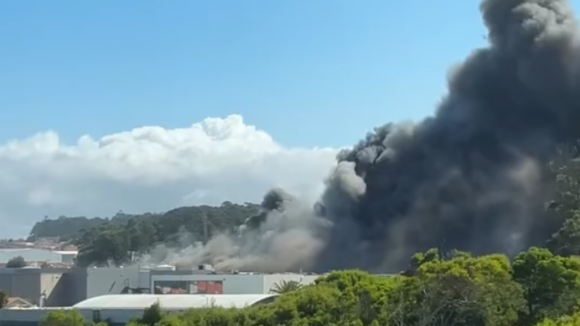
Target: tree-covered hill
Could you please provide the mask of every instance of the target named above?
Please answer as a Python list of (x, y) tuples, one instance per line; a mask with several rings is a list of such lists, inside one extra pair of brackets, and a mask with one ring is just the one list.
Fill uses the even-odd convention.
[(106, 218), (96, 217), (90, 218), (83, 216), (73, 217), (61, 216), (56, 219), (51, 219), (46, 217), (41, 221), (35, 223), (30, 232), (28, 240), (32, 241), (37, 238), (48, 237), (58, 237), (65, 241), (73, 239), (80, 234), (81, 230), (91, 229), (108, 223), (118, 225), (122, 225), (128, 223), (128, 215), (118, 214), (111, 218)]
[(225, 202), (218, 206), (210, 206), (206, 205), (181, 207), (170, 210), (164, 213), (125, 214), (121, 211), (110, 218), (80, 216), (76, 217), (61, 216), (56, 219), (46, 218), (34, 224), (30, 232), (29, 239), (45, 237), (60, 237), (63, 241), (75, 239), (88, 230), (106, 225), (125, 226), (132, 219), (154, 221), (160, 229), (162, 237), (176, 233), (181, 226), (194, 235), (203, 236), (203, 220), (207, 217), (209, 234), (218, 230), (227, 230), (240, 225), (246, 218), (257, 213), (260, 205), (248, 203), (242, 205)]
[(127, 252), (145, 252), (152, 248), (156, 243), (163, 243), (170, 246), (173, 244), (178, 245), (184, 235), (202, 241), (217, 233), (233, 231), (236, 227), (242, 224), (246, 218), (256, 214), (259, 210), (259, 205), (250, 203), (236, 204), (229, 202), (225, 202), (218, 206), (201, 206), (179, 207), (163, 213), (128, 214), (121, 212), (110, 218), (66, 217), (62, 216), (57, 219), (46, 218), (34, 225), (30, 233), (30, 239), (45, 237), (60, 237), (62, 241), (67, 241), (78, 246), (82, 250), (79, 259), (81, 264), (108, 264), (110, 260), (119, 263), (124, 262), (129, 258)]

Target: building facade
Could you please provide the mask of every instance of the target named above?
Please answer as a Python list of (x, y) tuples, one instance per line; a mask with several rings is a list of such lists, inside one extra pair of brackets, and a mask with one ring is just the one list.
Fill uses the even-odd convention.
[(21, 269), (0, 269), (0, 290), (12, 297), (20, 297), (40, 307), (62, 307), (71, 306), (86, 299), (102, 295), (129, 293), (131, 288), (137, 288), (139, 279), (139, 268), (67, 268), (63, 269), (51, 268), (23, 268)]
[(140, 293), (163, 294), (195, 294), (218, 295), (258, 294), (266, 294), (271, 293), (274, 286), (282, 281), (295, 281), (304, 285), (313, 283), (320, 275), (294, 274), (225, 273), (219, 273), (206, 270), (143, 270), (138, 267), (128, 267), (124, 268), (40, 268), (0, 269), (0, 289), (12, 297), (18, 297), (40, 307), (68, 307), (87, 299), (103, 295), (110, 295)]
[(226, 294), (230, 295), (239, 294), (269, 294), (275, 285), (283, 281), (295, 281), (301, 284), (305, 285), (313, 283), (320, 275), (293, 274), (288, 273), (276, 274), (242, 273), (201, 273), (197, 270), (188, 270), (160, 271), (152, 270), (150, 273), (150, 282), (149, 287), (153, 293), (158, 294)]

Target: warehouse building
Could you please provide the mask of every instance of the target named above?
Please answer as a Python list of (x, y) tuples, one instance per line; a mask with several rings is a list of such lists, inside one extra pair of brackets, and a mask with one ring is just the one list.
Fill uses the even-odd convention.
[(304, 285), (312, 284), (320, 275), (310, 274), (280, 273), (267, 274), (259, 273), (218, 273), (203, 269), (173, 270), (152, 270), (148, 271), (142, 271), (142, 275), (148, 273), (148, 276), (142, 276), (141, 278), (149, 281), (147, 288), (151, 289), (151, 293), (160, 294), (265, 294), (270, 293), (274, 286), (283, 281), (294, 281)]
[(139, 275), (139, 268), (33, 268), (11, 269), (0, 269), (0, 290), (12, 297), (18, 297), (24, 299), (33, 304), (42, 307), (56, 307), (71, 306), (88, 298), (108, 294), (117, 294), (130, 292), (130, 289), (138, 287)]
[(0, 309), (0, 318), (3, 326), (35, 326), (50, 312), (59, 309), (74, 309), (80, 311), (87, 321), (109, 321), (111, 325), (124, 325), (132, 319), (141, 317), (145, 309), (158, 302), (162, 310), (167, 313), (181, 313), (187, 310), (214, 307), (239, 309), (273, 302), (277, 296), (260, 294), (249, 295), (192, 295), (188, 294), (182, 295), (130, 294), (123, 295), (108, 295), (95, 297), (79, 303), (69, 308), (47, 308), (25, 309)]
[(143, 270), (136, 266), (123, 268), (42, 268), (0, 269), (0, 289), (11, 297), (19, 297), (37, 306), (44, 307), (61, 307), (72, 306), (87, 299), (103, 295), (114, 294), (146, 293), (167, 295), (182, 294), (204, 294), (225, 295), (248, 294), (269, 294), (275, 285), (283, 281), (295, 281), (305, 285), (312, 283), (319, 275), (283, 273), (273, 274), (249, 273), (219, 273), (207, 268), (187, 269), (164, 268), (160, 269)]

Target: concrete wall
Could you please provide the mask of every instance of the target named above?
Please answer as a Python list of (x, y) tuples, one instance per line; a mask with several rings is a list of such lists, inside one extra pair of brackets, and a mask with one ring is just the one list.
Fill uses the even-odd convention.
[(34, 304), (38, 305), (39, 303), (41, 291), (41, 280), (39, 272), (32, 271), (34, 272), (18, 273), (0, 273), (0, 289), (12, 297), (20, 297)]
[(71, 306), (87, 298), (87, 273), (85, 268), (73, 268), (64, 273), (61, 282), (62, 285), (54, 296), (58, 298), (51, 302), (50, 306), (55, 307), (66, 307)]
[(149, 270), (140, 270), (139, 273), (138, 286), (139, 288), (143, 288), (150, 289), (151, 283), (150, 285), (151, 275), (151, 271)]
[(137, 288), (139, 281), (139, 270), (135, 268), (73, 268), (71, 269), (5, 269), (0, 271), (0, 289), (12, 296), (20, 297), (27, 300), (36, 305), (42, 305), (40, 298), (44, 298), (43, 307), (63, 307), (70, 306), (92, 297), (107, 294), (121, 294), (126, 287)]
[(65, 306), (73, 301), (78, 299), (83, 300), (85, 296), (74, 295), (78, 290), (78, 281), (71, 282), (70, 279), (75, 277), (69, 276), (73, 271), (82, 273), (82, 269), (55, 269), (49, 268), (47, 269), (4, 269), (0, 270), (0, 289), (7, 293), (11, 296), (20, 297), (36, 305), (43, 306)]
[(86, 294), (86, 298), (90, 298), (101, 295), (110, 294), (121, 294), (125, 288), (135, 288), (139, 287), (139, 268), (133, 267), (127, 268), (90, 268), (86, 270), (87, 274), (86, 284), (87, 288)]
[(40, 306), (59, 306), (61, 298), (65, 296), (67, 292), (65, 286), (64, 275), (61, 271), (60, 273), (39, 273), (40, 281), (40, 295), (42, 302), (36, 303)]

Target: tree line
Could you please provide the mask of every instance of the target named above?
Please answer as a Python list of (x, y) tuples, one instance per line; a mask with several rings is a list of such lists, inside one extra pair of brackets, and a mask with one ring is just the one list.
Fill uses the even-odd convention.
[(195, 239), (201, 241), (221, 232), (230, 232), (243, 223), (248, 217), (258, 214), (260, 206), (252, 203), (238, 204), (225, 202), (218, 206), (203, 206), (180, 207), (164, 213), (128, 214), (121, 211), (111, 218), (66, 217), (62, 216), (57, 219), (46, 218), (34, 225), (30, 233), (30, 240), (42, 237), (57, 237), (64, 241), (79, 247), (79, 254), (77, 258), (77, 265), (82, 266), (96, 265), (98, 266), (121, 265), (129, 262), (134, 256), (147, 252), (157, 244), (162, 243), (166, 246), (180, 246)]

